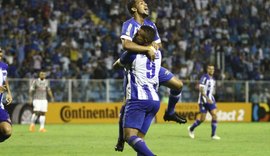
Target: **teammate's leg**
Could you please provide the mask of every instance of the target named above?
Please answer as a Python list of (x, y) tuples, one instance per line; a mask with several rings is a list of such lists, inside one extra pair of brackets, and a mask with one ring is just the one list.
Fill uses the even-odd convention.
[(42, 132), (46, 132), (45, 125), (46, 118), (45, 114), (47, 113), (43, 112), (40, 112), (39, 123), (40, 121), (40, 127), (39, 131)]
[(123, 131), (123, 118), (125, 110), (125, 104), (123, 104), (120, 111), (119, 124), (119, 130), (118, 128), (119, 132), (118, 139), (117, 143), (115, 147), (115, 151), (120, 151), (122, 152), (124, 148), (124, 143), (125, 143)]
[(201, 123), (205, 121), (207, 110), (203, 104), (199, 104), (200, 110), (200, 119), (196, 119), (196, 121), (192, 124), (193, 125), (188, 127), (189, 135), (193, 140), (195, 137), (194, 131), (196, 127), (198, 127)]
[(218, 110), (214, 109), (210, 111), (210, 113), (212, 117), (211, 126), (211, 131), (212, 129), (211, 134), (212, 139), (216, 140), (220, 140), (220, 137), (216, 135), (217, 122), (217, 118), (216, 111)]
[(170, 92), (169, 100), (167, 109), (163, 117), (165, 121), (175, 121), (179, 123), (185, 123), (188, 121), (185, 119), (186, 118), (179, 115), (175, 112), (175, 106), (179, 100), (180, 99), (183, 85), (182, 81), (177, 78), (174, 75), (172, 78), (165, 82), (162, 82), (162, 86), (163, 85), (171, 89)]
[[(141, 131), (144, 133), (146, 133), (145, 130), (147, 131), (151, 123), (152, 122), (147, 122), (148, 124), (147, 126), (145, 122), (145, 117), (147, 116), (148, 108), (151, 107), (151, 103), (148, 102), (150, 101), (127, 101), (125, 110), (124, 121), (124, 125), (123, 123), (125, 140), (139, 155), (155, 156), (154, 155), (149, 148), (148, 148), (143, 139), (138, 136), (138, 132)], [(144, 130), (142, 131), (142, 128), (144, 124)]]
[(46, 116), (45, 116), (48, 109), (48, 101), (46, 100), (41, 100), (40, 103), (40, 118), (39, 116), (40, 127), (39, 132), (46, 132), (47, 130), (46, 131), (45, 126)]
[(38, 114), (40, 114), (36, 111), (34, 111), (31, 117), (31, 121), (29, 129), (30, 132), (34, 132), (35, 130), (35, 123), (38, 117)]

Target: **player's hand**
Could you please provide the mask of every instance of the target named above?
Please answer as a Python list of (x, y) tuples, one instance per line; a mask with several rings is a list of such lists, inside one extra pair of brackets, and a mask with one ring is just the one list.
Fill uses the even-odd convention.
[(152, 61), (156, 60), (155, 59), (155, 53), (156, 49), (152, 46), (149, 46), (148, 49), (147, 53), (147, 57)]
[(52, 96), (51, 101), (52, 102), (54, 102), (54, 98)]
[(13, 100), (11, 94), (7, 94), (6, 97), (6, 99), (7, 105), (11, 104), (11, 103)]
[(0, 93), (4, 93), (7, 89), (5, 85), (1, 86), (0, 87)]
[(157, 51), (159, 48), (159, 44), (155, 42), (152, 42), (151, 46), (152, 45)]

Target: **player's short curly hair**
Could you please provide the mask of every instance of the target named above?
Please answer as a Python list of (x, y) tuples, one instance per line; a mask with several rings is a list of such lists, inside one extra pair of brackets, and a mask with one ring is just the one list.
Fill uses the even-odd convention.
[(145, 36), (146, 43), (147, 41), (149, 45), (151, 43), (154, 41), (156, 33), (155, 29), (154, 29), (150, 26), (144, 25), (139, 28), (145, 31), (145, 34), (147, 34), (147, 36)]
[(133, 12), (132, 7), (135, 7), (136, 1), (137, 0), (129, 0), (129, 2), (127, 4), (127, 8), (130, 14), (133, 15), (134, 14), (134, 10)]

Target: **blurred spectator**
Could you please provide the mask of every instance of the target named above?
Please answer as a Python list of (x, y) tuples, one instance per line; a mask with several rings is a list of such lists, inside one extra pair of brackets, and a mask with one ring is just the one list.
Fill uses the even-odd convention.
[(270, 94), (268, 88), (264, 88), (264, 89), (260, 94), (260, 102), (265, 103), (269, 103), (270, 101)]

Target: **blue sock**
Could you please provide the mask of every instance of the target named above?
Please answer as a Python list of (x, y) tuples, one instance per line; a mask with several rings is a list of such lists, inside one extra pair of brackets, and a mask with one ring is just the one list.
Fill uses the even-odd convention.
[(181, 94), (182, 90), (170, 90), (170, 94), (169, 98), (167, 111), (170, 115), (174, 113), (175, 106), (178, 101), (179, 101)]
[(190, 128), (191, 132), (192, 131), (198, 126), (202, 123), (201, 122), (200, 120), (196, 120)]
[(123, 118), (125, 110), (125, 106), (124, 104), (121, 108), (120, 112), (119, 125), (119, 133), (118, 140), (120, 141), (124, 141), (123, 126)]
[(127, 140), (129, 141), (127, 141), (130, 146), (134, 148), (133, 149), (137, 152), (139, 156), (141, 155), (148, 156), (154, 156), (154, 155), (146, 145), (144, 141), (140, 138), (137, 136), (132, 136)]
[(211, 136), (214, 136), (216, 131), (217, 125), (217, 120), (212, 120), (211, 126), (212, 128), (212, 132)]

